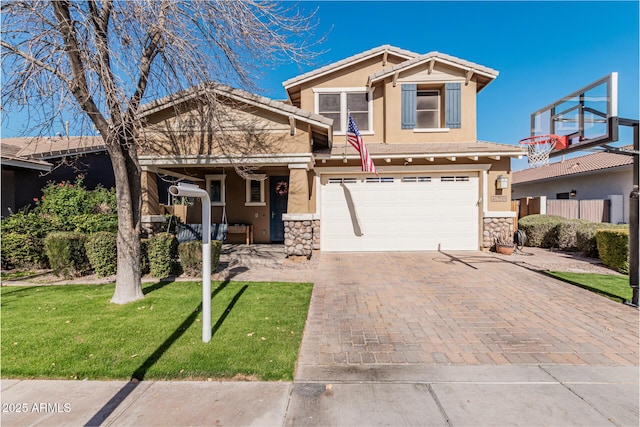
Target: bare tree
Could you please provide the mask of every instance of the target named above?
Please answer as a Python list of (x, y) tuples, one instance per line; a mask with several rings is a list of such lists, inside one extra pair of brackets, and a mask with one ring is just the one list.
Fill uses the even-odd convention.
[[(63, 120), (75, 120), (74, 129), (95, 130), (103, 138), (114, 169), (118, 207), (118, 253), (116, 287), (112, 302), (120, 304), (143, 298), (140, 279), (141, 177), (138, 155), (142, 125), (139, 115), (144, 102), (214, 80), (250, 90), (256, 88), (255, 82), (261, 71), (283, 61), (306, 62), (313, 57), (311, 38), (315, 28), (314, 14), (302, 14), (294, 4), (252, 0), (128, 0), (124, 1), (102, 0), (71, 1), (65, 0), (3, 0), (1, 4), (2, 34), (2, 102), (4, 113), (13, 109), (26, 110), (29, 120), (28, 132), (36, 129), (44, 135)], [(215, 103), (217, 98), (204, 96), (202, 102)]]

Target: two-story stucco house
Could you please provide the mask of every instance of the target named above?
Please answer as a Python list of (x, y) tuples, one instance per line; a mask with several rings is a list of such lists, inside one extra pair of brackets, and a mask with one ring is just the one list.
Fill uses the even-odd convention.
[[(476, 95), (497, 77), (498, 71), (435, 51), (422, 55), (385, 44), (283, 82), (289, 100), (280, 102), (217, 84), (199, 87), (157, 101), (146, 107), (144, 139), (149, 143), (142, 154), (145, 222), (159, 221), (158, 176), (182, 178), (204, 187), (211, 193), (213, 221), (251, 225), (255, 243), (284, 242), (289, 254), (309, 255), (312, 248), (327, 251), (477, 250), (491, 246), (493, 233), (512, 226), (515, 213), (510, 211), (510, 158), (526, 155), (519, 147), (477, 140)], [(362, 173), (358, 154), (346, 141), (346, 123), (349, 112), (354, 117), (379, 174)], [(203, 111), (197, 100), (203, 96), (215, 96), (221, 105), (217, 112)]]

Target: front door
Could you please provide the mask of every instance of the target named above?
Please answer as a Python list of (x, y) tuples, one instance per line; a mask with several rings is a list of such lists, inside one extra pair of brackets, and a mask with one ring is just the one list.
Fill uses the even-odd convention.
[(270, 183), (270, 206), (271, 210), (270, 229), (271, 242), (284, 242), (284, 223), (282, 219), (282, 215), (287, 212), (288, 188), (289, 180), (287, 176), (271, 176), (269, 181)]

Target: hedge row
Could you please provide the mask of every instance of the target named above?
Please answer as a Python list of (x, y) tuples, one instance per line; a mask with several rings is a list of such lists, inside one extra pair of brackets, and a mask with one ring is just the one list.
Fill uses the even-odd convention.
[(628, 230), (628, 225), (618, 225), (607, 223), (597, 223), (584, 220), (568, 219), (559, 216), (547, 215), (530, 215), (520, 219), (518, 223), (519, 229), (525, 232), (527, 239), (526, 245), (531, 247), (554, 248), (569, 251), (578, 251), (589, 257), (599, 258), (599, 248), (596, 236), (598, 230)]
[(597, 245), (600, 258), (605, 265), (626, 275), (629, 271), (629, 229), (618, 229), (616, 230), (597, 230), (596, 235)]
[[(104, 231), (88, 235), (74, 232), (51, 232), (43, 240), (29, 235), (14, 233), (7, 233), (2, 236), (2, 269), (23, 268), (45, 268), (49, 266), (56, 275), (67, 278), (78, 277), (92, 270), (99, 278), (115, 274), (117, 267), (117, 242), (116, 233)], [(200, 241), (179, 244), (175, 236), (168, 233), (159, 233), (153, 237), (141, 240), (141, 274), (150, 274), (154, 277), (161, 278), (184, 273), (193, 277), (202, 273), (202, 246)], [(212, 241), (212, 273), (217, 269), (222, 243), (218, 241)]]

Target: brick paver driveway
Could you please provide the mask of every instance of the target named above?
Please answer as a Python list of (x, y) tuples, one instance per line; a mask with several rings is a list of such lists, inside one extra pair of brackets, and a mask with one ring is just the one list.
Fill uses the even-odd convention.
[(401, 365), (504, 365), (508, 364), (628, 365), (638, 365), (638, 311), (632, 308), (505, 261), (492, 254), (477, 252), (421, 252), (415, 253), (323, 253), (314, 278), (315, 285), (298, 366)]

